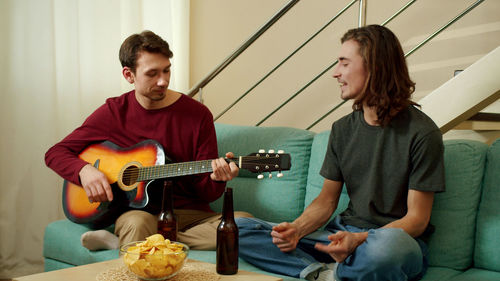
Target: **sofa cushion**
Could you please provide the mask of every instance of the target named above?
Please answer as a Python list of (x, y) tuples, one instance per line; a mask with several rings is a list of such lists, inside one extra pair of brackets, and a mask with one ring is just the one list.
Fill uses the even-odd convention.
[[(500, 272), (491, 271), (487, 270), (483, 270), (475, 268), (472, 268), (463, 273), (458, 275), (459, 276), (452, 277), (454, 278), (450, 280), (457, 281), (489, 281), (500, 280)], [(435, 279), (438, 280), (442, 280), (440, 279)]]
[(476, 219), (481, 187), (487, 145), (476, 141), (460, 140), (447, 140), (445, 144), (444, 158), (445, 164), (445, 171), (446, 191), (436, 194), (430, 223), (435, 226), (435, 231), (429, 242), (429, 262), (431, 266), (447, 267), (458, 270), (464, 270), (472, 265)]
[(489, 147), (486, 159), (486, 165), (483, 183), (482, 199), (479, 208), (477, 222), (476, 243), (474, 257), (475, 267), (492, 270), (500, 271), (500, 182), (500, 138)]
[[(304, 206), (305, 191), (312, 141), (315, 134), (306, 130), (284, 127), (261, 127), (228, 125), (219, 123), (215, 125), (218, 140), (219, 154), (222, 155), (229, 151), (233, 151), (236, 156), (245, 155), (256, 152), (260, 149), (283, 150), (291, 155), (291, 171), (283, 171), (284, 177), (278, 179), (273, 172), (274, 177), (270, 179), (266, 177), (262, 180), (258, 180), (256, 175), (241, 169), (239, 176), (231, 181), (226, 185), (233, 188), (234, 209), (249, 212), (255, 216), (265, 220), (278, 222), (294, 220), (302, 211)], [(220, 211), (222, 207), (222, 198), (210, 204), (214, 211)]]
[[(83, 233), (92, 229), (90, 229), (83, 225), (74, 223), (66, 219), (50, 223), (45, 229), (44, 240), (43, 257), (67, 264), (74, 265), (80, 265), (102, 261), (118, 258), (118, 250), (109, 250), (91, 251), (85, 248), (81, 245), (80, 238)], [(110, 227), (106, 229), (112, 233), (114, 228)]]
[[(324, 131), (315, 135), (312, 145), (311, 151), (311, 155), (309, 163), (309, 167), (306, 191), (305, 200), (305, 208), (319, 195), (323, 185), (324, 179), (319, 173), (323, 163), (329, 139), (330, 131), (329, 131)], [(345, 186), (344, 187), (336, 210), (332, 216), (332, 218), (346, 209), (349, 202), (349, 198)]]
[(463, 272), (447, 268), (441, 267), (429, 267), (426, 272), (426, 273), (421, 280), (422, 281), (440, 280), (439, 281), (445, 280), (449, 280), (456, 276), (460, 275)]
[(67, 263), (56, 260), (49, 258), (44, 257), (44, 270), (45, 272), (62, 269), (74, 267), (76, 265), (71, 264), (67, 264)]

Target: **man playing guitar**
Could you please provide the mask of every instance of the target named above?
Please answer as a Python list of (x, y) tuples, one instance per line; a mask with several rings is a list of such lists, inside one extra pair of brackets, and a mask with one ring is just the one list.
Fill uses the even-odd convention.
[[(179, 225), (178, 240), (187, 244), (194, 249), (214, 249), (218, 218), (208, 204), (220, 197), (224, 190), (226, 182), (237, 176), (239, 171), (238, 167), (232, 162), (228, 164), (223, 158), (218, 158), (217, 143), (212, 114), (204, 105), (183, 94), (168, 89), (171, 73), (171, 64), (170, 59), (173, 55), (167, 42), (151, 31), (145, 31), (139, 34), (133, 34), (124, 41), (120, 49), (119, 56), (122, 66), (122, 73), (125, 79), (134, 86), (134, 90), (117, 97), (110, 98), (86, 119), (83, 124), (46, 152), (45, 159), (47, 165), (66, 180), (83, 187), (90, 202), (108, 202), (114, 200), (112, 189), (104, 173), (78, 156), (89, 145), (105, 141), (109, 141), (121, 147), (129, 147), (149, 139), (154, 140), (162, 146), (166, 156), (175, 162), (179, 162), (215, 159), (211, 163), (214, 172), (175, 178), (174, 185), (174, 205)], [(141, 240), (157, 231), (157, 217), (158, 209), (152, 208), (142, 210), (129, 210), (119, 215), (115, 223), (115, 236), (103, 230), (92, 231), (82, 235), (82, 244), (92, 250), (103, 248), (115, 248), (124, 243)], [(151, 199), (161, 202), (161, 188)], [(236, 216), (251, 216), (244, 212)], [(232, 153), (227, 153), (226, 157), (233, 157)]]

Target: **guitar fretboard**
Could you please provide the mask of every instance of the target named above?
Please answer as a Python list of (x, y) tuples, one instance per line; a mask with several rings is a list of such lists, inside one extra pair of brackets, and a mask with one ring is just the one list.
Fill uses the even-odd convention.
[(147, 167), (143, 167), (139, 168), (139, 173), (137, 181), (144, 181), (156, 179), (173, 177), (189, 175), (212, 172), (211, 160), (202, 160), (200, 161), (194, 161), (190, 162), (176, 163)]

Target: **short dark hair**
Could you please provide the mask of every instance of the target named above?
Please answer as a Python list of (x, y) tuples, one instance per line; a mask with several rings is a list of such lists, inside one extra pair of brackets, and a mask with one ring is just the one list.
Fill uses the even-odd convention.
[(410, 78), (406, 60), (400, 43), (394, 33), (387, 28), (379, 25), (369, 25), (347, 31), (341, 39), (342, 43), (349, 40), (355, 40), (359, 45), (359, 52), (364, 61), (365, 67), (368, 73), (368, 78), (365, 85), (364, 91), (354, 100), (353, 110), (361, 110), (363, 103), (371, 107), (375, 107), (379, 124), (383, 126), (387, 125), (394, 116), (402, 110), (410, 105), (419, 105), (411, 100), (411, 96), (415, 89), (415, 84)]
[(133, 34), (128, 37), (122, 44), (119, 51), (119, 57), (122, 67), (129, 67), (135, 74), (137, 59), (139, 52), (144, 51), (152, 53), (159, 53), (164, 55), (165, 57), (172, 58), (173, 54), (169, 47), (169, 44), (159, 36), (149, 30), (145, 30), (139, 34)]

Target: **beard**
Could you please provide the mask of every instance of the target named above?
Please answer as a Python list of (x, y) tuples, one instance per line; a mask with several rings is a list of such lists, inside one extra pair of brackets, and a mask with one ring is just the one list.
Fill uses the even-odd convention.
[(159, 91), (151, 91), (147, 96), (150, 100), (155, 101), (160, 101), (164, 99), (166, 95), (166, 89)]

